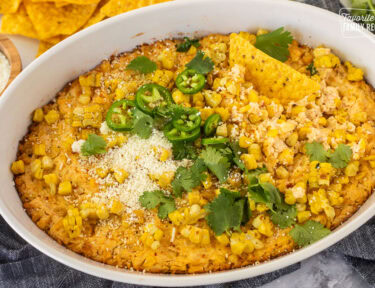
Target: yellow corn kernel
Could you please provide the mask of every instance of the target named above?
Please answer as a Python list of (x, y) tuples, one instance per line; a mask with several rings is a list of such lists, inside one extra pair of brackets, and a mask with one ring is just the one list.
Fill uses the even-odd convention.
[(97, 217), (102, 220), (104, 220), (108, 218), (109, 216), (109, 212), (107, 208), (104, 204), (98, 204), (96, 211)]
[(335, 138), (337, 143), (341, 143), (345, 142), (346, 138), (346, 131), (343, 129), (335, 129), (333, 134)]
[(276, 174), (279, 178), (283, 179), (288, 178), (289, 174), (288, 170), (284, 167), (283, 166), (279, 166), (276, 170)]
[(369, 162), (371, 168), (375, 168), (375, 161), (369, 161)]
[(160, 241), (162, 238), (164, 234), (162, 230), (158, 229), (157, 229), (154, 234), (154, 239)]
[(262, 203), (260, 203), (256, 205), (256, 210), (261, 213), (266, 211), (269, 210), (269, 207), (266, 205)]
[(44, 144), (35, 144), (33, 147), (33, 154), (38, 156), (42, 156), (46, 155), (45, 146)]
[(307, 221), (311, 216), (311, 212), (309, 211), (302, 211), (297, 213), (297, 217), (298, 223), (303, 223)]
[(200, 200), (200, 195), (199, 191), (193, 191), (189, 193), (188, 194), (188, 200), (190, 205), (197, 204), (199, 204)]
[(216, 135), (219, 136), (226, 137), (228, 136), (228, 132), (227, 125), (225, 124), (221, 124), (223, 125), (218, 126), (216, 130)]
[(273, 226), (272, 222), (269, 221), (268, 217), (266, 217), (267, 220), (261, 223), (258, 229), (259, 232), (264, 235), (268, 237), (271, 237), (273, 234)]
[(163, 162), (167, 161), (170, 158), (171, 154), (170, 150), (162, 148), (162, 150), (159, 160)]
[(270, 31), (269, 30), (260, 28), (259, 30), (258, 28), (257, 35), (258, 36), (263, 35), (269, 33)]
[(344, 203), (344, 198), (340, 196), (340, 194), (338, 192), (334, 191), (328, 191), (328, 195), (330, 204), (333, 206), (339, 206)]
[(259, 181), (265, 183), (265, 182), (274, 183), (274, 181), (270, 173), (262, 173), (264, 174), (260, 174), (258, 178), (259, 178)]
[(199, 244), (202, 240), (202, 229), (198, 228), (193, 226), (190, 230), (189, 237), (188, 237), (191, 242), (197, 244)]
[(96, 74), (94, 73), (92, 73), (88, 75), (81, 75), (79, 78), (79, 82), (81, 86), (92, 86), (92, 87), (96, 85)]
[(174, 73), (172, 71), (166, 70), (156, 70), (153, 75), (152, 80), (153, 82), (165, 87), (170, 87), (170, 84), (173, 83), (172, 81), (174, 77)]
[(98, 168), (95, 170), (97, 175), (101, 178), (105, 178), (108, 175), (109, 171), (110, 170), (102, 168)]
[(197, 204), (193, 204), (190, 208), (189, 212), (190, 216), (195, 217), (199, 216), (201, 211), (201, 207)]
[(82, 223), (82, 219), (77, 208), (72, 208), (72, 207), (68, 209), (66, 217), (63, 220), (63, 224), (65, 231), (67, 231), (70, 238), (75, 238), (79, 236), (81, 232)]
[(228, 109), (223, 107), (216, 107), (215, 110), (216, 113), (219, 114), (224, 122), (228, 120), (230, 116), (230, 113)]
[(83, 105), (86, 105), (90, 103), (91, 99), (91, 97), (85, 94), (81, 95), (80, 95), (78, 99), (78, 102)]
[(346, 134), (346, 140), (350, 142), (356, 142), (358, 141), (358, 137), (356, 135), (350, 134)]
[(249, 207), (251, 211), (255, 211), (256, 207), (256, 205), (255, 201), (250, 199), (249, 202)]
[[(200, 92), (193, 94), (192, 97), (192, 101), (194, 105), (199, 106), (204, 103), (204, 97), (202, 93)], [(198, 104), (200, 105), (197, 105)]]
[(33, 121), (36, 122), (42, 122), (44, 118), (44, 114), (42, 109), (40, 108), (39, 108), (35, 110), (33, 116)]
[(43, 176), (43, 178), (46, 184), (50, 185), (51, 184), (57, 184), (58, 182), (58, 176), (54, 173), (50, 173), (52, 174), (47, 174)]
[(176, 57), (176, 53), (170, 50), (165, 50), (158, 56), (158, 60), (161, 61), (162, 67), (169, 70), (173, 68), (175, 63)]
[(292, 205), (296, 203), (296, 198), (295, 198), (293, 193), (291, 189), (287, 189), (285, 193), (285, 202), (290, 205)]
[(345, 175), (349, 177), (353, 177), (353, 176), (357, 175), (357, 174), (359, 170), (359, 161), (354, 161), (350, 163), (349, 163), (345, 169)]
[(14, 175), (23, 174), (25, 171), (25, 166), (23, 161), (21, 160), (17, 160), (19, 161), (14, 161), (11, 166), (11, 170)]
[(360, 112), (359, 112), (352, 114), (354, 115), (350, 115), (350, 119), (354, 124), (359, 125), (359, 124), (367, 121), (367, 113), (364, 111)]
[(174, 172), (172, 171), (168, 171), (170, 172), (166, 172), (160, 175), (158, 182), (158, 185), (164, 188), (165, 187), (167, 187), (172, 181), (174, 177)]
[(153, 250), (157, 250), (160, 246), (160, 242), (158, 241), (154, 241), (150, 246), (151, 249)]
[(304, 106), (294, 106), (291, 111), (291, 115), (295, 117), (296, 117), (301, 113), (306, 111), (306, 107)]
[(296, 206), (297, 211), (300, 212), (305, 211), (307, 206), (305, 203), (297, 203)]
[(48, 156), (44, 156), (42, 159), (42, 168), (45, 169), (49, 169), (53, 168), (53, 160)]
[(72, 186), (70, 181), (64, 181), (60, 183), (58, 189), (58, 194), (63, 195), (67, 195), (72, 193)]
[(248, 148), (248, 153), (254, 156), (257, 161), (260, 161), (262, 157), (262, 154), (260, 145), (256, 143), (251, 144)]
[(156, 234), (155, 233), (158, 229), (158, 228), (154, 223), (150, 223), (145, 226), (145, 231), (151, 234), (152, 235)]
[(327, 119), (325, 117), (321, 117), (318, 119), (318, 123), (321, 125), (325, 127), (327, 124)]
[(258, 167), (256, 160), (254, 156), (255, 155), (249, 154), (242, 154), (240, 157), (240, 158), (244, 163), (246, 168), (250, 170), (255, 169)]
[(113, 174), (113, 175), (117, 182), (121, 184), (125, 182), (125, 180), (129, 177), (129, 173), (123, 169), (119, 168), (121, 169), (116, 169), (114, 173)]
[(44, 117), (45, 121), (50, 125), (54, 123), (59, 120), (60, 115), (58, 111), (54, 110), (50, 110)]
[(225, 61), (226, 57), (227, 45), (224, 43), (217, 43), (210, 45), (211, 52), (212, 52), (210, 57), (211, 57), (214, 62), (215, 63), (217, 64), (222, 62)]
[(187, 55), (195, 55), (197, 51), (197, 48), (195, 46), (191, 45), (190, 49), (187, 51)]
[(110, 210), (110, 213), (120, 215), (122, 213), (123, 209), (123, 204), (119, 201), (117, 200), (113, 200), (112, 203)]
[(257, 103), (259, 102), (259, 98), (258, 94), (255, 90), (251, 90), (248, 95), (248, 101), (253, 103)]
[(302, 139), (306, 139), (308, 134), (311, 133), (311, 128), (307, 126), (303, 127), (301, 127), (298, 131), (299, 139), (304, 140)]
[(201, 181), (205, 189), (207, 189), (211, 188), (212, 184), (212, 178), (211, 174), (207, 173), (205, 173), (206, 177), (203, 181)]
[(175, 103), (177, 104), (190, 103), (190, 99), (189, 95), (184, 94), (179, 90), (177, 89), (172, 92), (172, 97)]
[(206, 245), (210, 244), (210, 234), (208, 229), (201, 229), (201, 234), (202, 238), (201, 240), (201, 244)]
[(168, 217), (175, 226), (178, 226), (182, 224), (184, 220), (184, 216), (182, 215), (180, 211), (176, 210), (168, 214)]
[(267, 136), (271, 137), (275, 137), (277, 136), (279, 131), (277, 130), (279, 129), (269, 129), (267, 132)]
[(251, 144), (251, 139), (243, 135), (241, 135), (239, 139), (239, 146), (242, 148), (248, 148)]
[(291, 147), (294, 147), (296, 144), (298, 140), (298, 134), (295, 132), (293, 133), (287, 137), (286, 142), (287, 145)]
[(43, 175), (42, 164), (40, 159), (36, 159), (31, 162), (30, 166), (32, 174), (36, 179), (42, 179)]
[(278, 160), (279, 158), (280, 163), (282, 163), (284, 165), (289, 165), (293, 164), (294, 156), (293, 150), (288, 148), (284, 150), (280, 153)]
[(209, 106), (214, 107), (218, 106), (221, 102), (222, 100), (222, 96), (218, 93), (213, 91), (207, 90), (206, 90), (203, 92), (205, 99), (206, 102)]
[(349, 62), (347, 61), (346, 60), (345, 65), (347, 68), (348, 73), (347, 75), (347, 79), (350, 81), (359, 81), (363, 80), (363, 77), (364, 73), (362, 69), (351, 66), (353, 65)]
[(314, 61), (314, 66), (318, 68), (332, 68), (340, 64), (340, 59), (336, 56), (330, 53), (329, 54), (317, 57)]
[(204, 121), (207, 120), (208, 117), (215, 113), (214, 110), (214, 109), (206, 107), (200, 110), (202, 120)]
[(230, 242), (230, 246), (232, 253), (233, 253), (237, 255), (241, 255), (244, 251), (246, 247), (246, 243), (242, 242), (239, 240), (232, 240), (232, 238)]
[(227, 235), (226, 234), (222, 234), (218, 236), (215, 236), (216, 239), (221, 245), (226, 246), (229, 244), (229, 239)]

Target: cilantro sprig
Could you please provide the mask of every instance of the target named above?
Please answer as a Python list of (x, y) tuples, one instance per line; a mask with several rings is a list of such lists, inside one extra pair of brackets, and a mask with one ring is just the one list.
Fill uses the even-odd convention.
[(226, 182), (228, 175), (231, 166), (230, 161), (221, 151), (216, 149), (212, 147), (207, 147), (206, 149), (201, 152), (200, 157), (211, 172), (219, 179), (220, 183)]
[(134, 122), (132, 130), (133, 133), (138, 135), (140, 138), (147, 139), (151, 136), (152, 132), (153, 126), (154, 121), (152, 117), (144, 113), (140, 110), (136, 108), (131, 112), (133, 112)]
[(88, 156), (107, 153), (106, 152), (106, 142), (103, 137), (99, 136), (95, 134), (89, 134), (87, 139), (83, 144), (81, 147), (81, 152), (83, 156)]
[(202, 159), (197, 159), (193, 165), (190, 168), (180, 167), (176, 170), (176, 174), (174, 179), (171, 184), (172, 184), (173, 192), (176, 197), (181, 197), (184, 191), (189, 192), (194, 188), (200, 185), (202, 180), (203, 182), (206, 178), (206, 175), (204, 173), (207, 169)]
[(198, 157), (196, 149), (192, 143), (178, 142), (174, 142), (176, 143), (172, 143), (172, 151), (174, 160), (178, 160), (189, 159), (194, 160)]
[(200, 51), (199, 50), (196, 54), (196, 55), (190, 62), (185, 65), (187, 68), (192, 69), (199, 73), (204, 74), (206, 74), (212, 71), (214, 67), (214, 63), (210, 57), (206, 56), (204, 52)]
[(223, 188), (220, 188), (220, 193), (213, 201), (205, 206), (208, 213), (206, 216), (206, 220), (211, 229), (213, 230), (216, 235), (220, 235), (227, 231), (231, 230), (229, 229), (239, 230), (241, 223), (244, 223), (248, 221), (250, 216), (249, 213), (251, 213), (248, 207), (247, 200), (238, 192), (233, 192)]
[(295, 206), (296, 205), (290, 206), (291, 205), (281, 204), (283, 205), (278, 205), (276, 210), (274, 211), (270, 210), (271, 217), (271, 221), (278, 226), (283, 229), (291, 226), (295, 224), (296, 222), (297, 210)]
[(297, 244), (298, 246), (303, 247), (311, 244), (321, 239), (330, 234), (331, 231), (323, 226), (321, 223), (311, 220), (308, 221), (302, 225), (295, 225), (295, 226), (289, 233), (290, 235)]
[(154, 72), (157, 68), (157, 64), (145, 56), (139, 56), (134, 59), (127, 65), (126, 69), (131, 70), (137, 71), (141, 73), (146, 74)]
[(281, 27), (269, 33), (257, 36), (256, 38), (255, 47), (259, 49), (270, 56), (284, 63), (289, 57), (289, 53), (288, 46), (293, 42), (293, 38), (290, 32), (284, 31), (284, 27)]
[(177, 51), (180, 52), (187, 52), (189, 50), (191, 46), (198, 48), (201, 46), (198, 39), (191, 39), (185, 36), (182, 43), (176, 45)]
[(322, 144), (314, 141), (314, 142), (305, 144), (306, 152), (309, 157), (310, 157), (310, 161), (318, 161), (323, 163), (326, 162), (331, 163), (333, 167), (338, 168), (345, 168), (348, 164), (352, 156), (352, 152), (351, 148), (347, 145), (340, 143), (333, 153), (325, 150)]
[(175, 202), (173, 198), (173, 197), (165, 195), (165, 193), (161, 190), (155, 190), (153, 191), (146, 191), (140, 196), (139, 200), (141, 204), (141, 206), (147, 209), (152, 209), (158, 207), (158, 217), (162, 219), (163, 219), (167, 218), (168, 214), (176, 210)]

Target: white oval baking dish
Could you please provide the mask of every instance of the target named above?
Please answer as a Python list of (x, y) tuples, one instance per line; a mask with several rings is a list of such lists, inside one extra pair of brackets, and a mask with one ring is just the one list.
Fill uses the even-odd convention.
[(18, 143), (26, 133), (32, 111), (51, 100), (60, 89), (69, 81), (98, 64), (103, 59), (119, 52), (132, 50), (139, 44), (172, 37), (180, 37), (184, 35), (204, 35), (210, 33), (228, 33), (243, 30), (255, 30), (259, 27), (273, 29), (283, 26), (294, 34), (299, 41), (313, 46), (321, 44), (334, 48), (334, 52), (344, 59), (348, 59), (358, 66), (365, 68), (367, 80), (375, 86), (375, 58), (371, 56), (375, 47), (373, 35), (363, 30), (355, 31), (349, 39), (343, 32), (344, 18), (324, 10), (292, 1), (258, 0), (188, 0), (165, 3), (129, 12), (102, 22), (72, 36), (51, 49), (30, 64), (12, 83), (0, 98), (0, 188), (0, 213), (13, 229), (27, 241), (39, 250), (58, 261), (83, 272), (112, 280), (143, 285), (164, 286), (185, 286), (211, 284), (238, 280), (264, 274), (287, 266), (309, 257), (332, 245), (362, 225), (375, 214), (375, 198), (374, 194), (351, 219), (334, 231), (331, 235), (312, 245), (288, 255), (254, 266), (216, 273), (195, 275), (170, 275), (141, 273), (124, 270), (98, 263), (78, 255), (58, 244), (34, 224), (22, 208), (22, 204), (14, 187), (13, 178), (9, 168), (16, 156)]

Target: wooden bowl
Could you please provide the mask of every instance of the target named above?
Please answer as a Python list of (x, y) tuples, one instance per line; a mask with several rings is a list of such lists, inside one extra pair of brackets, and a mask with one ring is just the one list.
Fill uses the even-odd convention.
[(1, 91), (0, 92), (0, 97), (7, 87), (21, 71), (22, 69), (22, 63), (18, 52), (15, 46), (11, 41), (9, 38), (4, 35), (0, 34), (0, 50), (7, 58), (10, 64), (10, 69), (11, 69), (8, 81), (3, 90)]

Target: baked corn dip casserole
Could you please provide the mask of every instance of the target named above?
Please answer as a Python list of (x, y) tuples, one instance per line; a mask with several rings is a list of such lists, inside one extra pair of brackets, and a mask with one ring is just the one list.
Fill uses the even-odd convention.
[(37, 226), (65, 247), (94, 260), (118, 267), (140, 271), (170, 273), (200, 273), (231, 269), (272, 259), (314, 242), (326, 236), (355, 212), (371, 194), (375, 183), (374, 91), (364, 80), (364, 72), (349, 62), (342, 62), (330, 49), (323, 46), (312, 48), (300, 44), (282, 27), (271, 32), (261, 29), (254, 34), (243, 32), (226, 35), (211, 35), (198, 39), (165, 40), (143, 45), (131, 52), (111, 57), (89, 72), (68, 84), (53, 101), (34, 111), (29, 132), (19, 144), (17, 159), (10, 167), (15, 176), (15, 183), (25, 209)]

